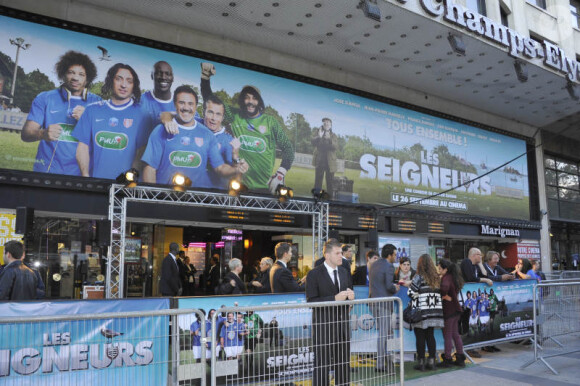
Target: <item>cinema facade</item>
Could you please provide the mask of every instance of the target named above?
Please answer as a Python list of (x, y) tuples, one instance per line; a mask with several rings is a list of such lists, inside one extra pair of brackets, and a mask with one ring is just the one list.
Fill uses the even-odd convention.
[[(226, 51), (220, 44), (209, 50), (216, 37), (206, 33), (198, 36), (206, 50), (195, 49), (167, 36), (144, 35), (128, 24), (101, 30), (82, 11), (90, 10), (104, 16), (110, 11), (83, 4), (66, 4), (76, 12), (62, 13), (60, 1), (47, 2), (45, 15), (33, 14), (33, 1), (1, 8), (1, 20), (13, 36), (35, 36), (29, 48), (20, 51), (18, 65), (26, 77), (35, 70), (46, 80), (44, 87), (18, 100), (19, 87), (17, 79), (15, 98), (23, 113), (0, 111), (1, 136), (4, 148), (0, 163), (0, 185), (3, 241), (22, 238), (15, 230), (25, 231), (28, 258), (43, 273), (49, 298), (79, 298), (111, 282), (106, 264), (111, 257), (111, 191), (117, 172), (104, 179), (33, 171), (39, 143), (21, 141), (21, 131), (35, 96), (60, 85), (52, 67), (72, 45), (92, 58), (99, 72), (94, 84), (102, 83), (108, 70), (116, 61), (131, 65), (139, 76), (143, 92), (155, 88), (150, 73), (159, 59), (171, 64), (175, 78), (172, 88), (189, 83), (201, 94), (201, 63), (212, 63), (216, 71), (210, 80), (212, 89), (233, 109), (237, 107), (235, 97), (246, 84), (255, 86), (293, 149), (293, 159), (283, 181), (294, 190), (294, 201), (319, 204), (324, 197), (313, 197), (315, 171), (313, 138), (325, 118), (331, 118), (337, 139), (336, 170), (324, 222), (320, 223), (308, 212), (285, 212), (242, 205), (225, 200), (223, 207), (130, 202), (125, 218), (121, 276), (112, 280), (123, 283), (122, 297), (157, 296), (161, 262), (171, 241), (179, 241), (197, 269), (197, 281), (212, 255), (219, 254), (223, 268), (231, 257), (240, 257), (247, 267), (264, 256), (272, 256), (275, 243), (288, 240), (299, 250), (290, 266), (301, 277), (320, 255), (316, 235), (335, 237), (354, 247), (357, 265), (364, 264), (364, 253), (388, 243), (396, 244), (400, 256), (409, 256), (415, 261), (423, 253), (460, 262), (471, 247), (501, 252), (503, 266), (513, 267), (518, 258), (542, 259), (544, 272), (563, 258), (550, 248), (548, 209), (575, 203), (558, 194), (563, 189), (578, 190), (578, 163), (560, 137), (549, 126), (544, 109), (527, 120), (519, 119), (517, 107), (529, 100), (528, 91), (542, 84), (562, 83), (545, 94), (544, 104), (566, 99), (557, 109), (579, 110), (568, 102), (575, 91), (578, 63), (556, 43), (557, 39), (534, 39), (504, 25), (491, 13), (486, 17), (454, 3), (414, 2), (380, 3), (380, 9), (431, 32), (431, 45), (444, 52), (445, 61), (432, 61), (433, 77), (467, 61), (460, 50), (476, 49), (478, 58), (468, 65), (483, 72), (491, 59), (504, 61), (496, 71), (510, 75), (495, 83), (495, 75), (482, 75), (483, 82), (463, 82), (462, 94), (448, 79), (403, 87), (380, 84), (373, 87), (363, 75), (351, 74), (357, 82), (301, 65), (280, 64), (276, 59), (262, 65), (250, 64), (240, 50)], [(3, 41), (0, 45), (4, 83), (3, 94), (8, 96), (15, 47)], [(198, 186), (193, 180), (190, 190), (203, 197), (226, 197), (227, 187)], [(251, 190), (241, 196), (278, 202), (278, 198), (265, 189)], [(573, 211), (561, 210), (555, 217), (558, 224), (574, 224)], [(554, 180), (544, 178), (544, 157), (553, 161)], [(278, 145), (273, 168), (262, 172), (274, 174), (285, 156)], [(477, 89), (481, 95), (491, 91), (499, 100), (486, 100), (476, 109)], [(139, 182), (137, 190), (173, 189), (171, 184), (150, 185)], [(557, 178), (561, 172), (573, 175), (576, 169), (576, 188)], [(571, 253), (577, 246), (568, 226), (564, 245)], [(148, 27), (154, 20), (125, 16)], [(105, 47), (113, 60), (104, 60), (97, 46)], [(402, 53), (401, 63), (408, 67), (417, 66)], [(520, 93), (511, 106), (499, 101)], [(561, 170), (557, 166), (564, 158), (573, 167)], [(257, 56), (264, 48), (243, 46)], [(445, 97), (434, 97), (431, 92), (439, 86)], [(455, 69), (447, 78), (456, 78), (461, 69)], [(497, 82), (505, 85), (507, 91), (500, 94)], [(51, 53), (39, 49), (50, 43)], [(321, 233), (312, 229), (320, 226), (326, 227)], [(282, 59), (288, 54), (270, 54)], [(497, 115), (488, 113), (491, 104)], [(419, 39), (406, 45), (423, 43)]]

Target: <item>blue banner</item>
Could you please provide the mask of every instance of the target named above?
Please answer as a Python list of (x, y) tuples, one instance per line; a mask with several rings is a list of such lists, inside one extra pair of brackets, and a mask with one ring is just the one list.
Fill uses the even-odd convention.
[[(138, 384), (165, 384), (167, 380), (169, 356), (168, 351), (168, 317), (134, 317), (136, 318), (94, 319), (74, 321), (3, 324), (0, 339), (0, 379), (4, 385), (39, 385), (90, 384), (125, 385), (132, 381)], [(169, 308), (169, 299), (144, 299), (140, 300), (125, 300), (6, 303), (0, 304), (0, 314), (4, 316), (97, 314), (114, 312), (162, 310)]]

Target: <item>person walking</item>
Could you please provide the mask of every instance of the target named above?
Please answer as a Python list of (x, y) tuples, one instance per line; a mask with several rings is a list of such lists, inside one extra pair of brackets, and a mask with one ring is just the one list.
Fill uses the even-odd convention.
[(425, 344), (427, 343), (429, 354), (427, 365), (428, 370), (435, 370), (436, 344), (434, 334), (434, 328), (441, 328), (444, 326), (443, 317), (443, 311), (440, 290), (440, 279), (432, 259), (427, 253), (420, 256), (417, 265), (417, 271), (408, 290), (408, 294), (411, 299), (412, 307), (417, 309), (421, 316), (420, 321), (411, 324), (416, 340), (416, 346), (418, 362), (414, 367), (416, 370), (425, 371), (426, 366), (425, 353)]
[[(462, 308), (459, 303), (458, 298), (458, 292), (463, 288), (464, 282), (462, 277), (456, 264), (447, 259), (443, 259), (439, 261), (438, 267), (441, 278), (441, 283), (440, 290), (443, 303), (443, 310), (444, 324), (443, 331), (445, 351), (442, 357), (441, 367), (447, 368), (454, 364), (461, 367), (465, 366), (465, 357), (462, 340), (458, 330), (458, 325), (459, 319), (462, 313)], [(454, 343), (456, 351), (456, 361), (453, 363), (451, 353)]]

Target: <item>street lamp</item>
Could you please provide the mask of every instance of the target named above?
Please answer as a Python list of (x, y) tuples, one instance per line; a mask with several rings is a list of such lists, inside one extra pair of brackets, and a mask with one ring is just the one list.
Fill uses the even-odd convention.
[(19, 54), (20, 49), (27, 50), (30, 46), (30, 44), (26, 43), (24, 43), (24, 39), (20, 37), (19, 37), (15, 39), (9, 39), (11, 44), (12, 45), (16, 45), (17, 49), (15, 61), (13, 77), (11, 91), (11, 97), (10, 102), (12, 105), (14, 98), (15, 88), (17, 73)]

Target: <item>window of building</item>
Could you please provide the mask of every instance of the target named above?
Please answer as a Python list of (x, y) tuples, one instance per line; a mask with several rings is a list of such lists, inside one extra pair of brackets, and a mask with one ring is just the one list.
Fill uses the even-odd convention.
[(546, 1), (544, 0), (526, 0), (527, 2), (536, 6), (543, 9), (546, 9)]
[(563, 159), (554, 156), (546, 155), (544, 160), (546, 183), (546, 190), (547, 194), (549, 211), (551, 216), (564, 219), (576, 219), (580, 218), (580, 164), (575, 161)]
[(485, 0), (467, 0), (466, 3), (467, 8), (480, 14), (485, 16), (487, 15), (486, 11), (486, 7)]
[(575, 28), (580, 28), (580, 1), (576, 0), (570, 0), (570, 9), (572, 17), (572, 26)]
[(500, 14), (501, 24), (507, 27), (509, 27), (508, 20), (508, 13), (500, 4)]

